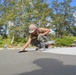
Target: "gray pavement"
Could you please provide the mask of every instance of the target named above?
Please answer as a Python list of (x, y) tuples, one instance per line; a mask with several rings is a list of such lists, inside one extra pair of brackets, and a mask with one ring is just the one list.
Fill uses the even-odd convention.
[[(76, 47), (65, 47), (59, 48), (61, 47), (57, 47), (53, 48), (49, 48), (44, 51), (41, 50), (41, 52), (51, 53), (55, 54), (59, 54), (70, 55), (76, 55)], [(7, 48), (6, 50), (16, 50), (14, 49), (18, 50), (21, 50), (23, 48)], [(31, 51), (35, 51), (36, 48), (28, 48), (25, 50)], [(3, 48), (0, 48), (0, 50), (5, 50)]]
[[(76, 60), (75, 62), (76, 58), (76, 55), (69, 55), (59, 54), (55, 54), (51, 53), (52, 50), (50, 49), (48, 49), (46, 53), (45, 51), (35, 51), (32, 49), (27, 49), (30, 51), (23, 53), (19, 53), (17, 52), (21, 49), (17, 49), (9, 50), (11, 49), (7, 50), (6, 49), (4, 50), (0, 50), (0, 75), (76, 75)], [(61, 49), (59, 47), (58, 51), (59, 50)], [(61, 50), (65, 50), (67, 49), (62, 49)], [(53, 51), (55, 49), (54, 47)], [(48, 52), (49, 50), (51, 51), (49, 52)]]
[(45, 52), (57, 54), (61, 54), (68, 55), (76, 55), (76, 47), (65, 47), (63, 48), (50, 48), (45, 51), (42, 52)]

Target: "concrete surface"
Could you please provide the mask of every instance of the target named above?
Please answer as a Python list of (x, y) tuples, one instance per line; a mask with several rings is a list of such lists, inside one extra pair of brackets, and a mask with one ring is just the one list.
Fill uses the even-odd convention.
[(45, 52), (57, 54), (61, 54), (70, 55), (76, 55), (76, 47), (65, 47), (67, 48), (63, 47), (65, 48), (55, 48), (45, 49), (47, 50), (42, 52)]
[[(41, 52), (45, 52), (50, 53), (59, 54), (72, 55), (76, 55), (76, 47), (65, 47), (59, 48), (61, 47), (58, 47), (54, 48), (49, 48), (44, 51), (41, 50)], [(17, 50), (21, 50), (23, 48), (9, 48), (5, 49), (7, 48), (3, 49), (5, 48), (0, 48), (0, 50), (6, 50), (4, 49), (9, 50), (15, 50), (16, 49)], [(36, 48), (28, 48), (25, 50), (31, 51), (35, 51)]]
[[(48, 53), (49, 49), (47, 52), (37, 51), (30, 51), (23, 53), (19, 53), (17, 52), (21, 50), (19, 49), (15, 49), (11, 50), (3, 49), (5, 50), (0, 50), (0, 75), (76, 75), (76, 60), (75, 62), (76, 58), (76, 55), (72, 55), (56, 54)], [(52, 51), (51, 48), (50, 51)], [(31, 50), (33, 49), (28, 49)], [(58, 50), (60, 50), (59, 48)], [(64, 50), (63, 48), (62, 50)]]

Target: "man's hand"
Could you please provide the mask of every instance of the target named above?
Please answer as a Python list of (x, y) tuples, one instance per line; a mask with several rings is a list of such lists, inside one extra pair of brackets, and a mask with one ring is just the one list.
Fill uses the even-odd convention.
[(42, 41), (43, 39), (43, 34), (39, 34), (37, 40)]
[(17, 53), (21, 53), (26, 52), (28, 51), (24, 49), (22, 49)]
[(45, 36), (43, 34), (39, 34), (38, 36)]

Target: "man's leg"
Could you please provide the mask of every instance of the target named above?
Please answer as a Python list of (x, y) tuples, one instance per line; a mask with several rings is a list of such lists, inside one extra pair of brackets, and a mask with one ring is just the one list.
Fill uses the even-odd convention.
[(38, 36), (38, 38), (36, 38), (40, 41), (41, 49), (42, 47), (45, 51), (45, 48), (48, 48), (48, 45), (44, 44), (48, 41), (48, 36)]
[(33, 40), (32, 38), (31, 45), (38, 47), (39, 50), (41, 47), (39, 39), (38, 41), (37, 38), (34, 38)]
[(44, 43), (47, 42), (48, 38), (47, 36), (39, 36), (36, 38), (32, 39), (31, 43), (32, 45), (37, 47), (36, 51), (37, 50), (40, 50), (38, 49), (43, 48), (44, 50), (46, 50), (44, 49), (49, 47)]

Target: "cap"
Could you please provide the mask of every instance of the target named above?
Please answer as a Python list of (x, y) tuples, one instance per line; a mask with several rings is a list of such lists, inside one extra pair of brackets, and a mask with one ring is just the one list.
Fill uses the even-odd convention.
[(38, 28), (34, 25), (36, 24), (31, 24), (29, 27), (29, 33), (32, 33)]

